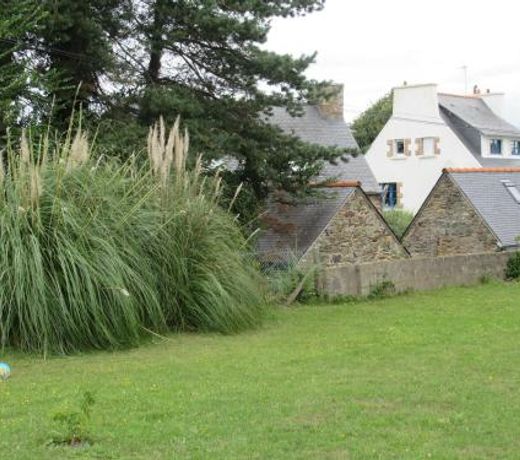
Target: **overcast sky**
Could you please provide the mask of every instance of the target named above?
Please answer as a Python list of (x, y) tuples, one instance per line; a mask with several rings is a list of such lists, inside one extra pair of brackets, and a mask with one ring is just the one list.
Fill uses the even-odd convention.
[(514, 0), (439, 0), (427, 2), (418, 0), (327, 0), (324, 10), (301, 18), (282, 19), (274, 21), (268, 44), (269, 48), (278, 52), (299, 55), (318, 51), (317, 62), (307, 71), (310, 78), (331, 79), (345, 84), (345, 115), (348, 121), (352, 119), (390, 89), (403, 83), (438, 83), (440, 91), (461, 93), (465, 92), (465, 72), (462, 66), (467, 66), (468, 92), (477, 83), (482, 90), (489, 88), (495, 92), (505, 92), (511, 121), (520, 126), (520, 3)]

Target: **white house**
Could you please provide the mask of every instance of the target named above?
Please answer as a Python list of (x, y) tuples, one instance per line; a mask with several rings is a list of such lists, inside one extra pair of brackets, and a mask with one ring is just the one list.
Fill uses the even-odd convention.
[(403, 208), (416, 213), (445, 168), (512, 167), (520, 167), (520, 130), (503, 119), (504, 94), (491, 93), (464, 96), (438, 93), (435, 83), (395, 88), (393, 92), (393, 114), (367, 152), (366, 158), (379, 183), (383, 185), (385, 206)]

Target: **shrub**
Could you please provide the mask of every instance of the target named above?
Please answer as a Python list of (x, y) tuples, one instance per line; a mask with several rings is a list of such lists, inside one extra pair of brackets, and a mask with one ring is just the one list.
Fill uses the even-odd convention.
[(163, 125), (154, 131), (155, 139), (149, 141), (150, 164), (133, 160), (123, 164), (112, 161), (92, 158), (86, 135), (79, 130), (74, 137), (69, 136), (51, 153), (48, 138), (34, 147), (24, 134), (18, 152), (9, 147), (8, 158), (9, 169), (0, 171), (1, 184), (4, 193), (0, 195), (0, 283), (0, 338), (2, 346), (10, 345), (27, 350), (66, 352), (90, 348), (110, 348), (137, 344), (146, 329), (161, 333), (169, 329), (233, 332), (255, 324), (260, 320), (262, 294), (257, 272), (242, 260), (244, 240), (232, 217), (218, 206), (218, 187), (200, 178), (200, 169), (190, 174), (185, 167), (187, 145), (176, 124), (167, 139)]
[(508, 279), (515, 280), (520, 279), (520, 252), (516, 252), (510, 256), (507, 263), (506, 270), (506, 278)]
[(395, 209), (387, 210), (383, 212), (384, 217), (388, 224), (399, 238), (401, 238), (411, 222), (413, 218), (413, 213), (403, 210)]
[(370, 292), (368, 296), (369, 299), (376, 299), (385, 298), (393, 296), (397, 293), (396, 288), (393, 282), (389, 280), (384, 280), (372, 286), (371, 287)]

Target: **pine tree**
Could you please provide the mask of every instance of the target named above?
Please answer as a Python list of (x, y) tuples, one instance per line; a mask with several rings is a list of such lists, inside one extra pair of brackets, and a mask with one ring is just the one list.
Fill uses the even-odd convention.
[(103, 111), (108, 101), (101, 79), (106, 78), (115, 67), (115, 59), (111, 37), (117, 37), (125, 2), (118, 0), (43, 0), (41, 4), (46, 16), (40, 35), (41, 39), (38, 49), (48, 63), (46, 71), (54, 72), (59, 76), (60, 84), (54, 91), (54, 111), (51, 118), (55, 125), (62, 128), (67, 125), (71, 114), (81, 106), (85, 114)]
[(0, 143), (4, 139), (7, 128), (20, 122), (29, 103), (31, 96), (31, 90), (35, 84), (35, 68), (31, 65), (29, 53), (30, 49), (29, 41), (33, 40), (38, 28), (38, 21), (42, 18), (42, 13), (32, 0), (22, 0), (18, 2), (0, 1)]
[(133, 106), (138, 106), (138, 120), (141, 125), (149, 125), (161, 115), (170, 120), (180, 114), (188, 127), (195, 151), (203, 152), (207, 161), (232, 157), (242, 166), (237, 173), (240, 180), (251, 186), (258, 197), (263, 197), (271, 186), (293, 191), (300, 189), (321, 167), (321, 160), (337, 158), (339, 150), (305, 144), (283, 133), (268, 122), (271, 106), (285, 106), (293, 113), (298, 113), (304, 103), (322, 92), (325, 85), (307, 79), (304, 74), (308, 67), (314, 60), (314, 55), (296, 58), (267, 51), (261, 46), (266, 42), (271, 18), (293, 16), (312, 12), (323, 7), (324, 0), (294, 0), (290, 1), (240, 0), (144, 0), (134, 3), (132, 24), (129, 28), (133, 35), (132, 44), (139, 43), (140, 47), (126, 50), (125, 63), (142, 77), (135, 84)]

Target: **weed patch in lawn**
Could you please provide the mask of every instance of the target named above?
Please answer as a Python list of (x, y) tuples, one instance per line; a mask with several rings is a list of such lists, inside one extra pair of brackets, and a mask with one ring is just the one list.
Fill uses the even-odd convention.
[(79, 407), (63, 409), (55, 413), (52, 417), (52, 421), (55, 427), (51, 434), (51, 439), (49, 444), (55, 446), (66, 446), (74, 448), (89, 446), (93, 441), (90, 429), (91, 413), (96, 400), (91, 392), (85, 391), (77, 403)]

